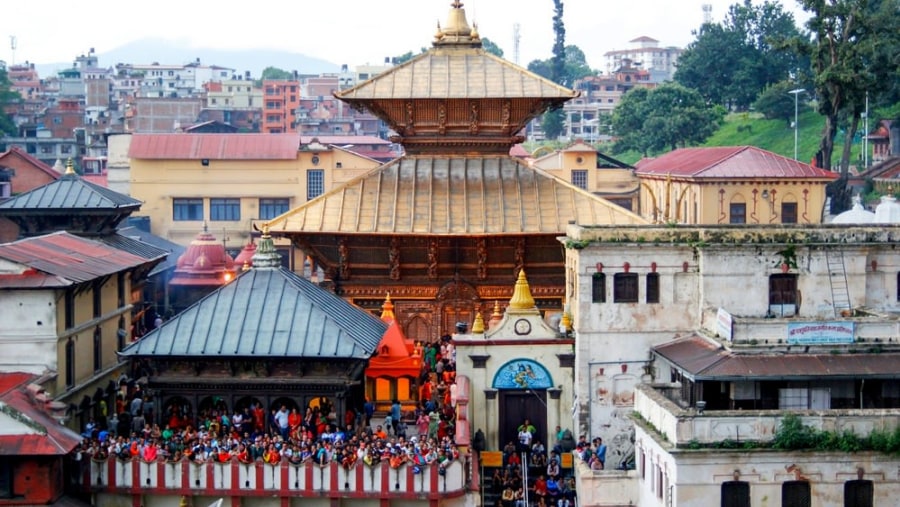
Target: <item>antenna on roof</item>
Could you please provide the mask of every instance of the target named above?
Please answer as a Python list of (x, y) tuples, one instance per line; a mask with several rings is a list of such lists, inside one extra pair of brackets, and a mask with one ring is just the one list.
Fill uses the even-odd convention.
[(10, 45), (12, 53), (11, 60), (11, 65), (15, 65), (15, 51), (17, 48), (17, 38), (14, 34), (9, 36), (10, 40)]
[(703, 17), (703, 24), (708, 24), (712, 23), (712, 5), (707, 3), (702, 5)]
[(513, 45), (514, 49), (513, 54), (513, 61), (515, 64), (519, 64), (520, 46), (520, 23), (514, 23), (513, 28)]

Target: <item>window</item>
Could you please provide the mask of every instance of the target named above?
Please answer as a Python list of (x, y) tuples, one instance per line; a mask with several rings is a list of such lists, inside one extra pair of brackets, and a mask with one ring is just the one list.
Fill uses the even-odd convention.
[(851, 480), (844, 483), (844, 507), (873, 507), (874, 503), (874, 486), (873, 481), (867, 480)]
[(94, 331), (93, 340), (93, 370), (96, 374), (101, 368), (102, 364), (102, 339), (101, 330), (98, 326)]
[(67, 290), (65, 295), (65, 299), (64, 303), (65, 307), (64, 311), (65, 313), (65, 328), (69, 329), (75, 326), (75, 295), (73, 290)]
[(14, 490), (13, 471), (17, 465), (13, 459), (4, 459), (0, 465), (0, 498), (10, 498), (14, 497)]
[(635, 273), (616, 273), (614, 276), (614, 303), (634, 303), (638, 302), (638, 275)]
[(781, 503), (782, 507), (810, 507), (811, 503), (811, 492), (809, 482), (805, 481), (789, 481), (782, 484), (782, 499)]
[(734, 224), (742, 224), (746, 223), (746, 203), (730, 203), (730, 219), (729, 223)]
[(742, 481), (727, 481), (722, 483), (721, 490), (721, 507), (750, 507), (750, 486), (748, 482)]
[(121, 307), (125, 306), (125, 272), (121, 272), (117, 274), (117, 306)]
[(793, 203), (783, 202), (781, 210), (782, 219), (782, 223), (798, 223), (797, 207), (797, 203)]
[(102, 313), (102, 285), (96, 282), (92, 288), (93, 306), (93, 317), (96, 318), (100, 317)]
[(70, 338), (67, 342), (65, 348), (65, 366), (66, 370), (65, 375), (65, 379), (66, 387), (69, 388), (73, 387), (75, 382), (75, 346), (74, 341)]
[(259, 219), (272, 219), (288, 211), (289, 209), (289, 199), (283, 198), (263, 198), (259, 200)]
[(203, 207), (203, 199), (199, 198), (177, 198), (173, 200), (173, 221), (199, 221), (203, 219), (204, 210)]
[(324, 193), (324, 170), (318, 169), (307, 171), (307, 200), (313, 199)]
[(604, 273), (593, 273), (592, 280), (592, 303), (606, 303), (606, 277)]
[(646, 279), (646, 303), (659, 303), (660, 296), (659, 277), (659, 273), (648, 273)]
[(587, 170), (572, 170), (572, 184), (577, 187), (583, 189), (587, 189)]
[(770, 311), (776, 315), (785, 316), (792, 316), (796, 313), (797, 299), (797, 275), (793, 274), (772, 274), (769, 279), (769, 301)]
[(240, 199), (232, 198), (210, 198), (210, 220), (215, 221), (240, 221)]

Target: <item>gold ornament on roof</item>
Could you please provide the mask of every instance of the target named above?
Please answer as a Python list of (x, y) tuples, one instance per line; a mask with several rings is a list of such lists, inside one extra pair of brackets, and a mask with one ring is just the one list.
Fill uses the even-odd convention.
[(455, 45), (460, 45), (470, 47), (481, 45), (481, 41), (476, 30), (472, 29), (468, 24), (462, 2), (457, 0), (452, 3), (447, 20), (442, 29), (438, 23), (438, 32), (435, 36), (434, 45), (438, 46)]
[(393, 313), (394, 306), (391, 300), (389, 291), (386, 295), (385, 301), (382, 306), (382, 313), (380, 317), (382, 321), (387, 322), (392, 322), (396, 320), (394, 312)]
[(485, 324), (481, 312), (477, 312), (474, 321), (472, 328), (472, 334), (484, 334), (485, 330)]
[(76, 174), (74, 168), (73, 158), (68, 158), (66, 164), (65, 174), (68, 175), (72, 175)]
[(530, 291), (530, 287), (527, 280), (524, 269), (519, 271), (518, 278), (515, 285), (514, 292), (509, 304), (509, 309), (518, 310), (527, 310), (535, 308), (535, 302)]

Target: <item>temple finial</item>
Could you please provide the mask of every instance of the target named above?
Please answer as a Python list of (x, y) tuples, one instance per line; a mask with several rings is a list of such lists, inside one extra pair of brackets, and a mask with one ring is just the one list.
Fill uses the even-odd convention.
[(66, 164), (65, 172), (64, 174), (68, 175), (72, 175), (76, 174), (74, 168), (74, 163), (72, 158), (68, 158)]
[(524, 269), (521, 269), (519, 273), (515, 286), (513, 295), (509, 303), (509, 308), (516, 310), (527, 310), (535, 308), (535, 302), (531, 293)]

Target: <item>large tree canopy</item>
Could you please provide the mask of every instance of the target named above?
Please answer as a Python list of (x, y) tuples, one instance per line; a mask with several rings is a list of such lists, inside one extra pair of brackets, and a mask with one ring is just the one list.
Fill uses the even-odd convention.
[(812, 15), (807, 24), (812, 36), (812, 41), (806, 38), (795, 38), (795, 46), (810, 56), (819, 111), (825, 117), (826, 123), (820, 144), (819, 161), (824, 168), (830, 167), (835, 138), (841, 121), (846, 120), (844, 148), (840, 164), (841, 173), (846, 176), (849, 168), (850, 148), (858, 127), (860, 115), (865, 109), (866, 96), (876, 102), (895, 87), (900, 61), (900, 7), (897, 0), (798, 0), (802, 7)]
[(646, 156), (653, 152), (698, 144), (715, 132), (724, 116), (724, 109), (719, 106), (709, 106), (699, 93), (676, 83), (667, 83), (653, 89), (635, 88), (625, 94), (613, 112), (612, 123), (614, 132), (618, 139), (614, 147), (615, 152), (635, 150)]
[(695, 33), (696, 38), (679, 57), (675, 80), (687, 87), (697, 90), (709, 101), (732, 109), (746, 110), (766, 86), (795, 75), (803, 65), (795, 52), (787, 48), (783, 41), (798, 37), (799, 33), (791, 13), (785, 12), (779, 3), (767, 1), (759, 5), (753, 5), (750, 0), (744, 0), (743, 4), (732, 4), (724, 21), (720, 24), (706, 23)]

